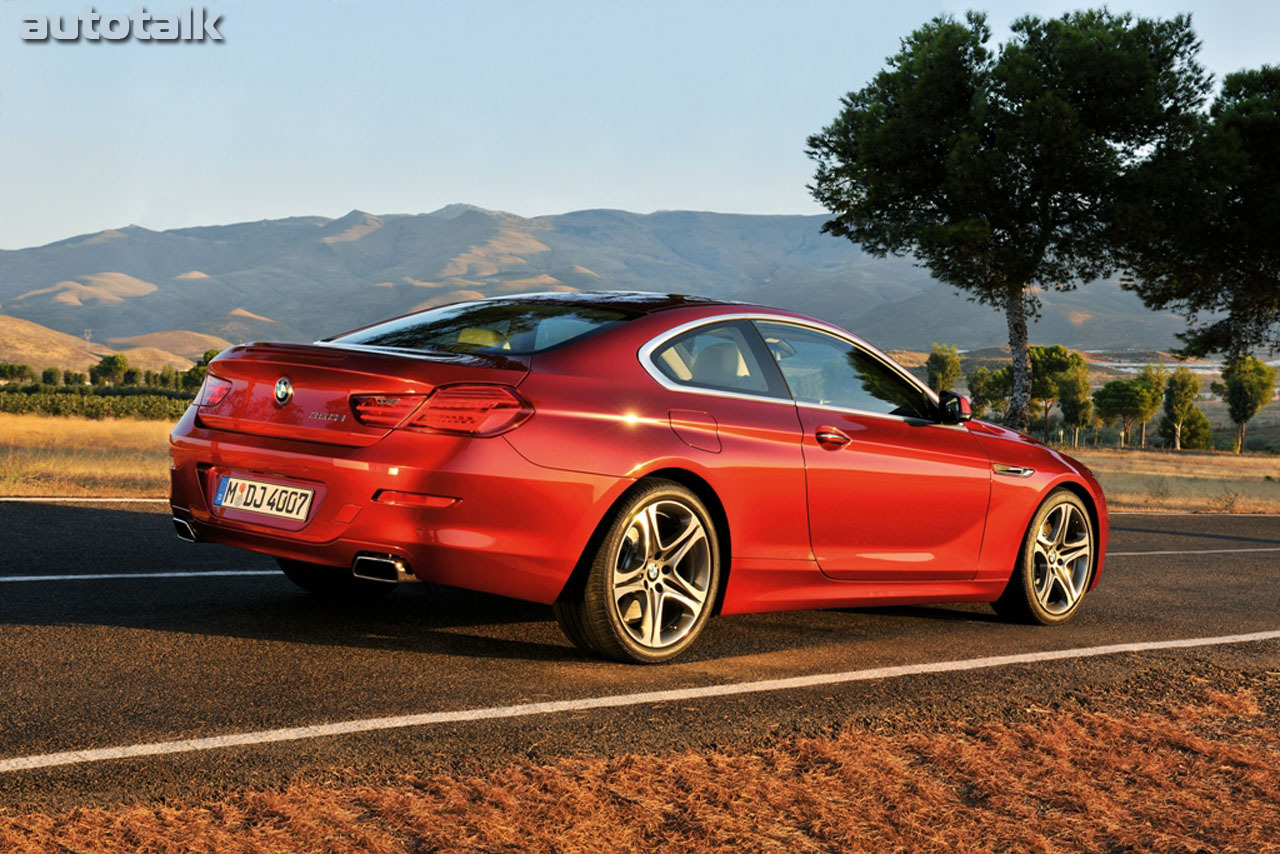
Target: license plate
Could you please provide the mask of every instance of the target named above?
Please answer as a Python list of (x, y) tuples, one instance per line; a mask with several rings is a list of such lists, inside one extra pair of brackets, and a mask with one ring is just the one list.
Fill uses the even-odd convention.
[(273, 517), (298, 521), (306, 518), (314, 493), (311, 489), (298, 488), (229, 476), (222, 476), (214, 500), (215, 506), (236, 509)]

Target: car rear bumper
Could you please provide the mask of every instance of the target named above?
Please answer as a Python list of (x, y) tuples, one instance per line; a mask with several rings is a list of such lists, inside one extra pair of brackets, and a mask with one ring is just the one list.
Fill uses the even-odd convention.
[[(544, 603), (556, 600), (605, 510), (632, 483), (629, 479), (542, 468), (521, 457), (504, 438), (478, 439), (395, 432), (370, 447), (351, 448), (212, 430), (201, 424), (192, 406), (171, 433), (171, 502), (175, 518), (187, 523), (198, 540), (224, 544), (284, 558), (334, 566), (350, 566), (359, 554), (391, 555), (402, 559), (417, 577), (439, 583)], [(213, 498), (221, 475), (231, 474), (315, 489), (309, 517), (297, 523), (214, 507)], [(433, 506), (397, 504), (388, 491), (428, 497)]]

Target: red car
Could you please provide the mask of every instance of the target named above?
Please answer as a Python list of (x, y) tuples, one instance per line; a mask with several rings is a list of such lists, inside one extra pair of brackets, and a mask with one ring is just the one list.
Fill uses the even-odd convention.
[(936, 394), (875, 347), (834, 326), (786, 311), (684, 296), (631, 293), (517, 295), (428, 309), (309, 345), (255, 344), (230, 347), (210, 363), (206, 383), (171, 435), (174, 526), (183, 539), (223, 543), (275, 556), (288, 578), (309, 591), (345, 596), (384, 589), (411, 577), (552, 605), (566, 636), (585, 650), (624, 661), (665, 662), (689, 647), (714, 613), (964, 601), (990, 601), (1000, 614), (1046, 624), (1069, 620), (1101, 574), (1109, 522), (1103, 492), (1086, 466), (1024, 435), (971, 418), (967, 400), (949, 392)]

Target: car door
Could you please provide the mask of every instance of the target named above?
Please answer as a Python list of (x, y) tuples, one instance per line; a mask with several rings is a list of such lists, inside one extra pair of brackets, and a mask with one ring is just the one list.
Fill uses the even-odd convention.
[(771, 351), (797, 405), (802, 430), (811, 544), (822, 572), (836, 579), (862, 581), (970, 579), (977, 571), (990, 493), (991, 464), (980, 443), (963, 425), (939, 424), (934, 417), (936, 404), (923, 389), (874, 352), (836, 335), (800, 324), (756, 320), (755, 325)]
[(644, 349), (640, 360), (660, 384), (670, 391), (668, 418), (677, 438), (694, 450), (693, 459), (714, 473), (715, 487), (728, 517), (733, 523), (733, 560), (795, 560), (808, 558), (806, 479), (798, 421), (789, 394), (760, 338), (746, 319), (703, 323)]

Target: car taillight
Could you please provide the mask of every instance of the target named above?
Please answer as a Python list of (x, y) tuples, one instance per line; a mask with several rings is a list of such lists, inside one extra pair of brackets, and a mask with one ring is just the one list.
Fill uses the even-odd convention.
[(457, 384), (438, 387), (406, 425), (407, 429), (461, 434), (482, 437), (494, 436), (515, 428), (534, 414), (533, 406), (511, 387), (492, 384)]
[(372, 427), (393, 428), (399, 426), (422, 402), (425, 396), (416, 394), (392, 395), (366, 394), (368, 395), (352, 395), (351, 405), (356, 418), (361, 424)]
[(214, 406), (221, 402), (231, 390), (233, 386), (232, 382), (215, 376), (211, 374), (207, 374), (198, 393), (195, 402), (198, 407), (209, 407)]

